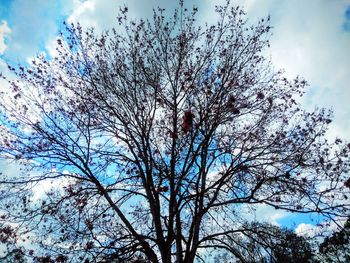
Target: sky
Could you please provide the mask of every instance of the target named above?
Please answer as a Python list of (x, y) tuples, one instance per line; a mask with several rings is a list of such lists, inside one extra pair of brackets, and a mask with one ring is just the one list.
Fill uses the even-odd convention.
[[(232, 4), (243, 6), (248, 14), (249, 24), (270, 14), (273, 31), (270, 50), (266, 53), (271, 57), (273, 65), (276, 69), (284, 69), (287, 78), (293, 78), (299, 75), (305, 78), (309, 84), (302, 102), (305, 109), (312, 110), (316, 107), (324, 107), (331, 108), (334, 112), (334, 120), (328, 133), (328, 138), (333, 139), (337, 136), (350, 141), (350, 8), (350, 0), (231, 0)], [(128, 5), (131, 17), (149, 17), (152, 13), (152, 7), (159, 6), (172, 10), (177, 5), (177, 1), (144, 0), (17, 0), (0, 0), (0, 72), (6, 72), (6, 62), (15, 63), (28, 61), (36, 55), (42, 52), (53, 56), (55, 39), (59, 30), (63, 28), (62, 21), (79, 22), (84, 27), (93, 27), (99, 32), (117, 25), (115, 17), (120, 6)], [(298, 232), (310, 228), (311, 218), (291, 216), (287, 213), (261, 207), (258, 210), (259, 214), (266, 215), (265, 219), (277, 224), (293, 227), (291, 221)], [(214, 5), (223, 3), (226, 1), (212, 0), (185, 0), (185, 5), (190, 7), (194, 5), (199, 8), (199, 22), (214, 22)], [(0, 90), (4, 88), (0, 84)]]

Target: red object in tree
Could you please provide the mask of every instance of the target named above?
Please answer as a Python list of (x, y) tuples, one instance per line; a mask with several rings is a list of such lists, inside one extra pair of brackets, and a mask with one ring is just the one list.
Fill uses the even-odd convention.
[(350, 177), (344, 184), (346, 187), (350, 188)]
[(192, 128), (194, 115), (191, 110), (189, 110), (184, 112), (183, 121), (182, 127), (184, 132), (187, 132)]
[(172, 130), (170, 133), (170, 137), (173, 139), (177, 139), (177, 137), (178, 137), (176, 132), (172, 132)]
[(166, 192), (170, 189), (169, 188), (168, 186), (159, 186), (156, 190), (156, 192), (160, 193), (161, 192)]

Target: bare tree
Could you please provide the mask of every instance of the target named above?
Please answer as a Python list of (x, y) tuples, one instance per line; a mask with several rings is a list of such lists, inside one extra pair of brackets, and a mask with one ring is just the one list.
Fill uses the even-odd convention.
[(254, 238), (257, 232), (244, 228), (245, 217), (249, 210), (261, 204), (293, 212), (318, 214), (329, 220), (344, 216), (349, 212), (349, 205), (345, 201), (349, 192), (348, 170), (350, 146), (338, 139), (333, 143), (324, 138), (332, 114), (322, 109), (309, 112), (302, 110), (296, 101), (307, 82), (299, 78), (289, 81), (279, 72), (274, 71), (266, 55), (271, 29), (269, 19), (263, 19), (254, 26), (248, 26), (243, 10), (227, 5), (217, 7), (218, 20), (212, 25), (198, 27), (195, 20), (197, 8), (188, 10), (181, 4), (172, 18), (166, 18), (164, 9), (156, 9), (153, 20), (130, 21), (127, 17), (127, 7), (122, 9), (115, 29), (97, 36), (93, 29), (84, 30), (78, 25), (70, 25), (58, 38), (57, 56), (50, 58), (40, 55), (28, 66), (16, 65), (8, 66), (16, 78), (8, 79), (10, 90), (4, 92), (0, 103), (2, 136), (1, 155), (21, 165), (22, 173), (2, 175), (1, 202), (7, 213), (1, 217), (32, 243), (42, 248), (43, 253), (26, 249), (25, 253), (39, 262), (49, 262), (53, 259), (72, 262), (125, 262), (133, 260), (155, 262), (193, 262), (225, 250), (242, 262), (246, 262), (240, 246), (243, 237)]

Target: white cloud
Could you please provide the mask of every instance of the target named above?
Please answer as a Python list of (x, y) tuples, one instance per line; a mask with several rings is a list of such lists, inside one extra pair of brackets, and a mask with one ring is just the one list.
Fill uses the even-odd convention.
[(243, 206), (241, 212), (243, 216), (244, 214), (244, 219), (248, 221), (256, 221), (269, 223), (275, 225), (280, 225), (278, 221), (289, 216), (288, 212), (283, 210), (278, 210), (271, 206), (264, 204), (257, 204), (255, 205), (250, 204)]
[(8, 35), (9, 34), (11, 33), (11, 29), (8, 26), (7, 22), (3, 20), (0, 25), (0, 54), (3, 54), (6, 48), (6, 45), (5, 40)]
[(127, 6), (129, 10), (129, 15), (133, 18), (152, 18), (152, 9), (158, 6), (167, 8), (167, 10), (173, 10), (177, 5), (177, 1), (170, 1), (165, 3), (159, 0), (154, 0), (141, 2), (137, 0), (91, 0), (87, 0), (77, 5), (77, 6), (68, 19), (69, 22), (77, 23), (78, 22), (85, 28), (93, 27), (99, 32), (109, 29), (117, 25), (117, 17), (120, 7)]
[(48, 41), (45, 48), (46, 48), (46, 50), (51, 57), (55, 57), (59, 55), (59, 54), (56, 48), (60, 46), (58, 45), (57, 40), (61, 38), (59, 37), (55, 37)]
[(314, 225), (310, 224), (301, 223), (296, 227), (295, 232), (298, 235), (307, 237), (305, 236), (307, 236), (311, 237), (316, 235), (319, 231), (318, 227)]
[(322, 241), (324, 237), (329, 236), (333, 233), (337, 231), (341, 230), (346, 222), (347, 218), (341, 217), (340, 217), (333, 218), (333, 221), (328, 221), (326, 220), (315, 225), (304, 223), (299, 224), (295, 229), (295, 233), (298, 235), (306, 237), (315, 237), (319, 240), (317, 241)]
[[(51, 179), (43, 180), (39, 182), (35, 185), (32, 188), (33, 195), (32, 199), (34, 202), (43, 199), (47, 198), (46, 194), (51, 191), (54, 190), (57, 192), (63, 191), (64, 187), (75, 181), (70, 178), (66, 177), (63, 177), (63, 175), (67, 175), (70, 173), (67, 171), (63, 171), (62, 173), (62, 177), (60, 178)], [(53, 174), (56, 171), (52, 171)]]
[[(96, 3), (96, 1), (94, 1), (89, 0), (79, 3), (73, 12), (68, 18), (68, 22), (75, 23), (79, 22), (82, 26), (87, 27), (94, 27), (94, 28), (98, 27), (98, 20), (101, 19), (97, 15), (97, 11), (95, 7)], [(104, 4), (103, 6), (110, 6), (110, 3), (106, 3), (106, 2), (107, 1), (103, 0)], [(111, 12), (107, 12), (107, 17), (111, 16)], [(113, 1), (108, 1), (111, 2)]]
[(325, 107), (334, 109), (335, 115), (335, 123), (331, 126), (330, 137), (340, 136), (350, 139), (347, 132), (350, 128), (349, 116), (350, 110), (350, 90), (348, 86), (350, 79), (350, 32), (342, 30), (346, 21), (345, 12), (350, 2), (343, 0), (336, 1), (318, 0), (304, 1), (300, 0), (290, 1), (277, 1), (273, 0), (265, 1), (249, 0), (247, 6), (249, 16), (263, 16), (270, 12), (273, 31), (271, 46), (272, 62), (276, 68), (284, 68), (288, 77), (292, 78), (298, 75), (305, 77), (310, 84), (303, 102), (304, 106), (310, 110), (317, 106)]

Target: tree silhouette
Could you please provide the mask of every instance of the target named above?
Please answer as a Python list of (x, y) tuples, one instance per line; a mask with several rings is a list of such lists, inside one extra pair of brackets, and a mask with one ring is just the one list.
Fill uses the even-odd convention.
[(320, 244), (319, 249), (321, 259), (328, 262), (335, 262), (339, 263), (348, 262), (350, 259), (350, 219), (348, 219), (345, 224), (343, 228), (329, 236), (325, 238), (323, 242)]
[(130, 21), (127, 16), (127, 8), (123, 8), (117, 18), (118, 26), (114, 29), (97, 36), (93, 29), (85, 30), (78, 25), (67, 25), (67, 30), (57, 38), (57, 56), (52, 58), (40, 55), (28, 65), (9, 65), (9, 69), (15, 77), (4, 77), (10, 84), (9, 90), (2, 93), (0, 105), (1, 113), (1, 156), (21, 165), (21, 174), (2, 174), (1, 187), (2, 221), (11, 222), (18, 234), (29, 233), (28, 242), (41, 249), (24, 251), (27, 256), (46, 262), (59, 258), (62, 262), (135, 261), (190, 263), (210, 255), (211, 251), (226, 251), (245, 263), (237, 239), (253, 237), (254, 233), (243, 227), (248, 209), (260, 204), (297, 213), (317, 213), (330, 220), (346, 215), (349, 207), (345, 200), (350, 188), (347, 179), (349, 146), (338, 139), (333, 143), (324, 138), (332, 114), (322, 109), (307, 113), (300, 108), (296, 98), (302, 95), (306, 82), (300, 78), (289, 81), (279, 72), (274, 71), (264, 52), (269, 45), (270, 27), (269, 19), (263, 19), (253, 26), (247, 24), (244, 11), (229, 4), (215, 8), (219, 19), (212, 25), (197, 27), (195, 19), (198, 8), (186, 9), (182, 3), (172, 18), (167, 18), (164, 9), (156, 9), (153, 20)]
[(235, 246), (241, 258), (240, 260), (233, 260), (229, 253), (225, 252), (216, 256), (217, 262), (247, 262), (251, 263), (255, 262), (264, 263), (270, 262), (275, 263), (283, 262), (284, 263), (303, 263), (316, 262), (314, 256), (311, 245), (305, 237), (299, 236), (289, 229), (283, 228), (266, 223), (256, 222), (245, 224), (241, 228), (244, 236), (240, 238), (235, 239)]

